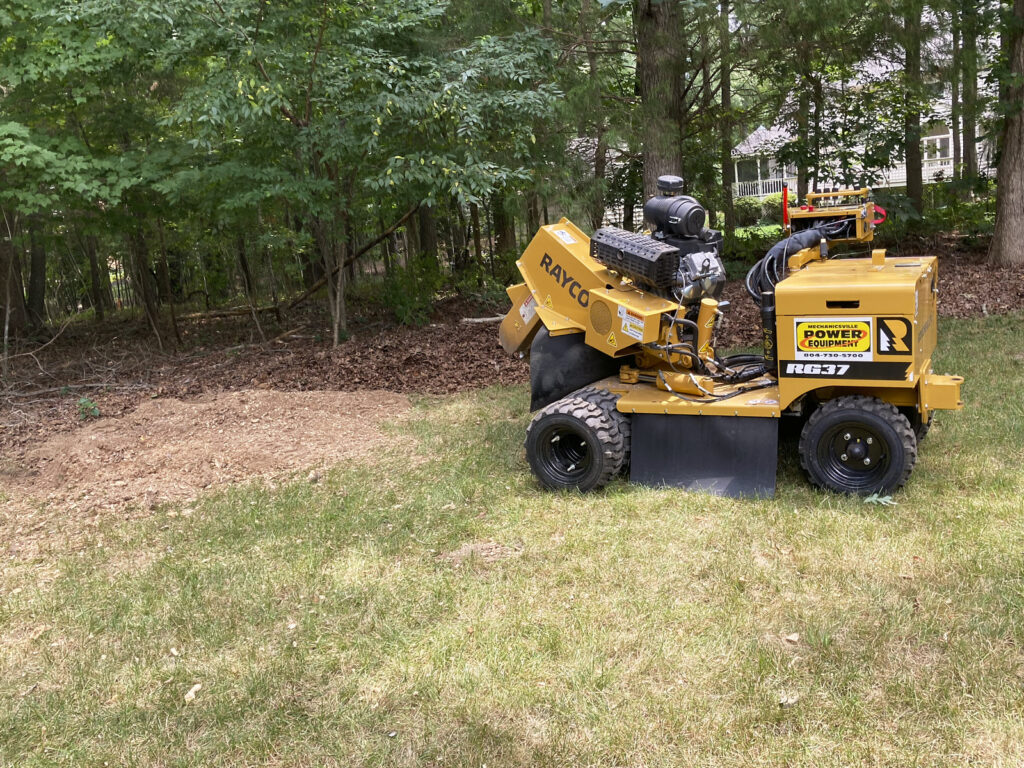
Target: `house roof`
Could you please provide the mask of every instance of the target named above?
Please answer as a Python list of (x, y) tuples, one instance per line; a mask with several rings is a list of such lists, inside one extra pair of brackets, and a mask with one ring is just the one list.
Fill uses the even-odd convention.
[(782, 145), (791, 140), (791, 136), (783, 129), (778, 127), (766, 128), (762, 124), (752, 132), (732, 150), (733, 157), (749, 157), (763, 155), (774, 155)]

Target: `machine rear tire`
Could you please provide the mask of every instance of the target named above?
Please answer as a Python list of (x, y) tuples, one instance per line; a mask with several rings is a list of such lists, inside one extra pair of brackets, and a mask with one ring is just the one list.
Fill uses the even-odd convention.
[(844, 396), (823, 403), (810, 417), (801, 434), (799, 449), (801, 464), (814, 485), (841, 493), (863, 495), (894, 492), (906, 482), (916, 462), (917, 454), (917, 439), (908, 419), (893, 406), (876, 398), (864, 396)]
[(614, 409), (618, 396), (604, 390), (588, 387), (577, 391), (545, 407), (534, 416), (527, 430), (525, 445), (528, 462), (541, 484), (552, 490), (576, 489), (583, 492), (599, 489), (605, 485), (628, 464), (629, 436), (629, 419)]

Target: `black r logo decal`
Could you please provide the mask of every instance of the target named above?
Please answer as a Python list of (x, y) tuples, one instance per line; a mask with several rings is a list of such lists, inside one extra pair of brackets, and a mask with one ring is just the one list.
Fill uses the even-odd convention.
[(913, 353), (912, 328), (910, 321), (902, 317), (883, 318), (878, 318), (877, 327), (878, 331), (877, 346), (877, 352), (882, 355), (908, 355)]

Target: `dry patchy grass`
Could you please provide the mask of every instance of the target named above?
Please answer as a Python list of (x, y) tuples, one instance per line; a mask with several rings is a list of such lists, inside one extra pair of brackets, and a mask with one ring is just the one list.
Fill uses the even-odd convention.
[(1024, 754), (1024, 555), (1021, 550), (1024, 410), (1019, 399), (1024, 364), (1014, 359), (1024, 319), (1009, 317), (944, 323), (941, 369), (967, 374), (967, 411), (945, 416), (926, 441), (912, 482), (890, 508), (815, 492), (802, 479), (790, 446), (781, 463), (778, 497), (769, 501), (740, 501), (616, 484), (591, 497), (541, 492), (529, 475), (520, 447), (528, 414), (522, 387), (423, 401), (396, 432), (418, 448), (418, 462), (398, 454), (332, 471), (319, 483), (237, 487), (200, 502), (189, 517), (167, 508), (148, 520), (105, 524), (79, 551), (5, 570), (0, 593), (0, 758), (5, 764), (294, 765), (899, 766), (1019, 765)]

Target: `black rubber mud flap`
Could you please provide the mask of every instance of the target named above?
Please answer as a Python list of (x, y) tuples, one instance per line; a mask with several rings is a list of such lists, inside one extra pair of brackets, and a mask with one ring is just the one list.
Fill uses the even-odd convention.
[(574, 333), (552, 337), (545, 327), (538, 329), (530, 350), (531, 412), (544, 407), (570, 393), (601, 379), (617, 374), (623, 362), (585, 345), (583, 333)]
[(775, 491), (778, 450), (778, 420), (774, 418), (753, 417), (636, 414), (632, 418), (632, 452), (630, 478), (632, 482), (650, 486), (669, 486), (706, 491), (716, 495), (732, 497), (772, 497)]

